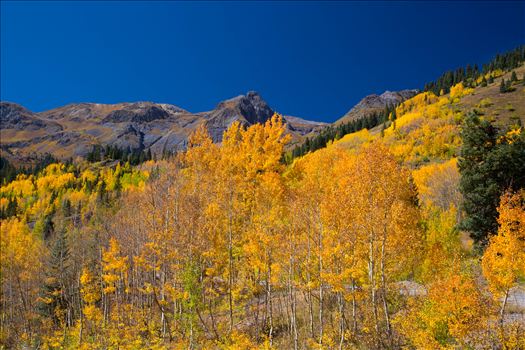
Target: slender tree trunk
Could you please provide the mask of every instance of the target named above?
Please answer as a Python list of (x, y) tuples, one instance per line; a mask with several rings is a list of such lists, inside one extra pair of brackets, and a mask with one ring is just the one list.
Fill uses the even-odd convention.
[(386, 328), (388, 339), (390, 342), (391, 340), (391, 328), (387, 302), (387, 289), (386, 285), (385, 266), (385, 244), (386, 238), (384, 238), (382, 246), (381, 272), (382, 297), (383, 302), (383, 306), (385, 318)]
[(499, 323), (500, 321), (500, 325), (503, 329), (504, 321), (504, 315), (507, 302), (508, 300), (509, 290), (508, 288), (505, 292), (503, 302), (500, 311), (500, 318)]
[(357, 332), (357, 306), (355, 294), (356, 290), (355, 280), (353, 278), (352, 280), (352, 324), (353, 334), (355, 335)]
[(291, 334), (293, 338), (294, 350), (298, 350), (298, 339), (296, 317), (297, 319), (296, 308), (296, 298), (294, 282), (294, 278), (295, 270), (294, 272), (295, 261), (294, 256), (295, 258), (295, 235), (293, 234), (293, 230), (290, 238), (290, 242), (289, 269), (289, 275), (288, 279), (289, 289), (289, 293), (291, 308), (290, 322), (291, 324)]
[(268, 259), (268, 269), (266, 285), (267, 287), (268, 309), (267, 313), (268, 313), (269, 326), (268, 337), (269, 335), (270, 346), (274, 345), (273, 344), (273, 304), (272, 300), (271, 279), (271, 259)]
[(369, 238), (369, 252), (368, 271), (370, 287), (371, 299), (374, 321), (375, 337), (377, 341), (379, 337), (379, 323), (378, 318), (377, 299), (374, 274), (375, 268), (375, 260), (374, 247), (373, 232)]
[(323, 282), (322, 278), (323, 268), (322, 252), (323, 246), (323, 228), (321, 224), (320, 227), (318, 239), (319, 240), (318, 245), (319, 249), (318, 253), (319, 269), (319, 342), (320, 348), (322, 348), (323, 338), (323, 305)]
[(233, 285), (233, 243), (232, 222), (231, 212), (230, 211), (229, 216), (228, 244), (229, 268), (229, 279), (228, 288), (229, 310), (229, 332), (231, 336), (233, 329), (233, 295), (232, 291)]
[(212, 329), (214, 333), (216, 339), (219, 339), (219, 335), (216, 326), (216, 324), (213, 311), (212, 310), (212, 301), (210, 297), (208, 304), (209, 312), (212, 324)]
[[(314, 327), (313, 304), (313, 298), (311, 284), (311, 278), (310, 267), (308, 263), (306, 268), (307, 272), (307, 288), (308, 302), (309, 322), (310, 334), (311, 338), (314, 338)], [(311, 232), (309, 232), (307, 243), (307, 262), (309, 263), (311, 260)]]
[(292, 317), (293, 321), (292, 326), (293, 338), (294, 346), (294, 350), (298, 350), (298, 340), (297, 319), (297, 302), (296, 293), (294, 289), (292, 292)]
[(82, 301), (82, 297), (80, 297), (81, 289), (80, 275), (77, 280), (78, 284), (79, 298), (78, 297), (79, 317), (79, 344), (82, 344), (83, 340), (83, 329), (84, 323)]
[[(261, 294), (257, 293), (257, 301), (255, 313), (254, 317), (255, 321), (256, 340), (258, 341), (260, 340), (259, 329), (259, 318), (260, 314), (261, 300), (260, 295)], [(260, 282), (260, 276), (259, 276), (256, 279), (258, 285)], [(258, 274), (259, 275), (259, 271)]]
[(505, 350), (509, 349), (505, 343), (504, 338), (505, 340), (504, 323), (504, 315), (507, 302), (508, 299), (509, 289), (506, 289), (504, 296), (502, 305), (499, 314), (500, 314), (499, 323), (500, 340), (503, 345), (503, 349)]
[(345, 326), (344, 309), (344, 300), (342, 292), (339, 292), (337, 296), (338, 297), (339, 311), (340, 316), (339, 323), (340, 333), (339, 350), (342, 350), (344, 341)]
[(193, 349), (193, 311), (191, 307), (190, 310), (190, 331), (189, 338), (188, 349)]
[(272, 290), (272, 286), (270, 285), (271, 271), (271, 267), (268, 266), (268, 275), (266, 281), (266, 290), (268, 301), (267, 305), (268, 309), (267, 313), (268, 315), (268, 338), (270, 341), (270, 346), (272, 346), (273, 342), (273, 315)]

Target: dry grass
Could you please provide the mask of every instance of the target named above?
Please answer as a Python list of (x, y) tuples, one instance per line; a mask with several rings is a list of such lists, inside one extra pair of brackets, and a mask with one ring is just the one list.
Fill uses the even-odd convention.
[(494, 83), (490, 84), (486, 87), (477, 87), (472, 95), (465, 96), (458, 105), (458, 108), (464, 112), (470, 111), (474, 109), (482, 113), (485, 118), (494, 119), (496, 123), (504, 125), (518, 118), (521, 119), (522, 124), (525, 125), (525, 85), (523, 85), (523, 76), (525, 73), (525, 64), (515, 70), (518, 77), (519, 81), (513, 85), (514, 91), (505, 93), (501, 93), (499, 90), (501, 79), (509, 80), (511, 76), (511, 71), (501, 77), (495, 79)]

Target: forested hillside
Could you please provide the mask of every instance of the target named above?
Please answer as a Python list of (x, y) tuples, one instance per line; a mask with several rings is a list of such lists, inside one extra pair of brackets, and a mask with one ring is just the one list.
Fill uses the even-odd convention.
[(236, 121), (224, 132), (221, 144), (215, 143), (203, 125), (190, 135), (187, 150), (165, 160), (148, 160), (135, 167), (125, 160), (101, 159), (64, 164), (56, 163), (4, 179), (0, 191), (1, 225), (1, 285), (0, 348), (85, 349), (525, 349), (525, 131), (525, 65), (506, 69), (494, 67), (466, 83), (460, 82), (436, 95), (435, 85), (396, 106), (380, 122), (325, 142), (328, 146), (284, 160), (285, 146), (290, 138), (282, 118), (276, 114), (264, 123), (245, 127)]

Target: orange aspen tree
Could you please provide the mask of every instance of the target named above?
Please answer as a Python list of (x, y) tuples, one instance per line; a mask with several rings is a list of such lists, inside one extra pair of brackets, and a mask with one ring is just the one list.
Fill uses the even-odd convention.
[(1, 330), (0, 347), (4, 345), (9, 348), (17, 335), (20, 342), (29, 344), (35, 332), (34, 325), (36, 318), (34, 307), (37, 300), (38, 290), (41, 280), (39, 274), (45, 252), (41, 240), (31, 234), (25, 221), (15, 218), (0, 221), (0, 289), (1, 315), (0, 320)]
[[(367, 261), (368, 279), (366, 287), (369, 291), (372, 314), (372, 322), (374, 330), (375, 347), (390, 346), (382, 343), (392, 341), (389, 309), (388, 304), (388, 285), (395, 277), (412, 270), (415, 263), (415, 256), (418, 252), (418, 245), (421, 240), (421, 233), (417, 226), (418, 212), (416, 205), (416, 194), (409, 180), (409, 172), (398, 164), (386, 148), (379, 143), (375, 143), (362, 149), (357, 155), (354, 167), (348, 170), (352, 175), (353, 201), (351, 206), (353, 219), (359, 236), (361, 240), (367, 242), (367, 249), (362, 251), (362, 258)], [(384, 337), (380, 325), (380, 302), (381, 304), (385, 327)]]
[(510, 289), (518, 284), (519, 278), (525, 277), (525, 202), (523, 197), (523, 193), (511, 193), (507, 192), (501, 198), (498, 210), (499, 215), (498, 220), (499, 227), (497, 234), (491, 237), (489, 244), (482, 258), (482, 263), (483, 275), (487, 280), (491, 291), (496, 299), (502, 298), (500, 313), (500, 323), (503, 327), (505, 309), (509, 294)]

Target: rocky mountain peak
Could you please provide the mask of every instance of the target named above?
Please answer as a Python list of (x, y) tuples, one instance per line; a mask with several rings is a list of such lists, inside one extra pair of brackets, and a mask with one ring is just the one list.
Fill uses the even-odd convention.
[(365, 97), (341, 118), (335, 122), (338, 124), (345, 123), (362, 118), (372, 113), (381, 111), (386, 107), (390, 105), (394, 105), (402, 102), (412, 97), (418, 93), (418, 90), (412, 89), (411, 90), (391, 91), (385, 91), (380, 95), (372, 94)]
[(135, 103), (124, 107), (120, 109), (115, 110), (109, 113), (103, 120), (103, 122), (108, 123), (119, 123), (126, 122), (141, 123), (145, 123), (160, 119), (166, 119), (170, 117), (169, 113), (161, 107), (150, 103)]
[(31, 116), (34, 114), (24, 107), (18, 104), (10, 102), (0, 102), (0, 121), (3, 123), (15, 123), (19, 121), (21, 117), (26, 116)]
[(58, 124), (38, 118), (37, 115), (24, 107), (18, 104), (10, 102), (0, 102), (0, 124), (2, 129), (11, 129), (23, 131), (45, 130), (49, 132), (56, 132), (62, 128)]
[(260, 94), (254, 91), (250, 91), (245, 95), (240, 95), (231, 99), (219, 103), (216, 109), (211, 113), (215, 115), (223, 115), (228, 114), (237, 117), (242, 122), (246, 122), (250, 124), (259, 123), (263, 123), (271, 117), (274, 112), (262, 97)]
[(220, 141), (223, 133), (233, 122), (238, 121), (244, 125), (251, 125), (257, 123), (265, 123), (274, 113), (273, 109), (269, 106), (259, 93), (250, 90), (246, 95), (242, 95), (220, 102), (214, 110), (205, 114), (207, 118), (206, 125), (212, 137), (216, 141)]
[(382, 94), (379, 97), (383, 100), (389, 102), (387, 101), (391, 101), (394, 103), (398, 103), (400, 99), (405, 100), (412, 97), (420, 91), (416, 89), (405, 89), (407, 90), (393, 91), (386, 91)]

